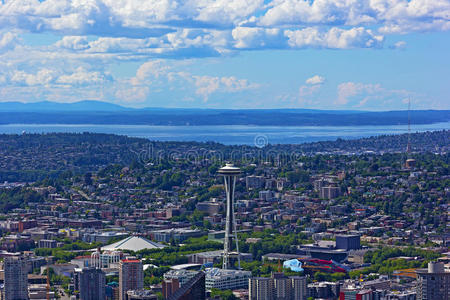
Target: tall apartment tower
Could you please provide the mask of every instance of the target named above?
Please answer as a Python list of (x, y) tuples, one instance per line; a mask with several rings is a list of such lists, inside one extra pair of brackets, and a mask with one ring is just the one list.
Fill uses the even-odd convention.
[(265, 277), (255, 277), (249, 279), (249, 299), (252, 300), (274, 300), (274, 283), (272, 279), (273, 278)]
[(292, 284), (291, 280), (282, 273), (273, 273), (272, 276), (273, 284), (275, 299), (278, 300), (291, 300), (292, 298)]
[(4, 262), (4, 300), (25, 300), (29, 299), (28, 294), (28, 276), (26, 262), (25, 258), (21, 257), (5, 257)]
[(428, 269), (421, 269), (416, 271), (417, 275), (417, 300), (428, 300), (432, 299), (449, 300), (450, 298), (450, 272), (445, 272), (444, 265), (443, 263), (433, 262), (428, 263)]
[(306, 277), (302, 276), (296, 276), (288, 277), (281, 273), (273, 273), (271, 277), (255, 277), (249, 279), (249, 300), (306, 300), (307, 292)]
[(226, 213), (225, 236), (224, 242), (223, 263), (223, 269), (231, 269), (232, 267), (231, 259), (230, 259), (232, 247), (233, 238), (235, 239), (236, 245), (236, 249), (238, 260), (239, 266), (240, 268), (240, 259), (236, 230), (236, 226), (234, 212), (234, 196), (236, 181), (236, 177), (241, 174), (241, 170), (237, 167), (232, 164), (226, 164), (226, 166), (219, 169), (218, 173), (224, 177), (226, 194)]
[(126, 295), (127, 291), (132, 290), (138, 290), (143, 289), (143, 282), (144, 278), (142, 261), (134, 257), (127, 257), (119, 262), (119, 300), (126, 300)]
[(307, 284), (306, 277), (304, 276), (293, 276), (289, 278), (291, 282), (292, 292), (292, 299), (305, 300), (307, 297)]
[(102, 270), (98, 268), (91, 268), (75, 269), (74, 275), (74, 282), (75, 290), (79, 291), (79, 300), (106, 300), (106, 278), (105, 274)]

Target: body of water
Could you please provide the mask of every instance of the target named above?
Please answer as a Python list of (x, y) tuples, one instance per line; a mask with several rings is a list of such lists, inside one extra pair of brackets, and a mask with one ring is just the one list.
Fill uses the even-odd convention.
[[(158, 126), (136, 125), (98, 125), (36, 124), (9, 124), (0, 126), (0, 133), (12, 134), (31, 133), (70, 132), (79, 133), (86, 132), (114, 134), (145, 138), (152, 140), (165, 141), (194, 141), (201, 142), (212, 141), (224, 144), (251, 145), (257, 145), (262, 146), (268, 143), (273, 144), (297, 144), (310, 142), (336, 140), (337, 138), (352, 139), (388, 134), (400, 134), (407, 133), (408, 125), (374, 126), (250, 126), (238, 125), (216, 126)], [(411, 126), (411, 132), (418, 132), (450, 129), (450, 122)]]

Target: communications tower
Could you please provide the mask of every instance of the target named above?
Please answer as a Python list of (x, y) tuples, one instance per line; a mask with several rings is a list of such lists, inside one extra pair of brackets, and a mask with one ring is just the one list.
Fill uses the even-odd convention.
[(238, 245), (237, 235), (236, 230), (236, 225), (234, 213), (234, 195), (236, 183), (236, 177), (241, 174), (240, 168), (236, 167), (231, 163), (227, 163), (226, 165), (218, 170), (218, 173), (224, 177), (225, 184), (226, 198), (226, 213), (225, 236), (224, 242), (223, 263), (223, 269), (230, 269), (232, 266), (231, 260), (230, 258), (232, 254), (232, 243), (234, 237), (236, 244), (236, 250), (238, 259), (239, 269), (240, 267), (240, 255)]
[(410, 97), (408, 100), (408, 141), (406, 150), (407, 154), (407, 156), (409, 156), (411, 151), (411, 120), (410, 116), (411, 104)]
[(408, 102), (408, 140), (406, 150), (406, 159), (405, 166), (407, 169), (411, 169), (415, 167), (416, 165), (416, 160), (410, 157), (411, 155), (411, 102), (409, 97)]

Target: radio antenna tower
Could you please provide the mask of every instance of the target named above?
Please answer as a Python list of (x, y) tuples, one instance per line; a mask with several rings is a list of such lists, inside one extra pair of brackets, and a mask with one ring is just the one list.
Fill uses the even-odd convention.
[(225, 236), (224, 242), (223, 263), (223, 269), (230, 269), (232, 266), (231, 259), (232, 251), (231, 253), (233, 239), (234, 237), (236, 244), (236, 249), (238, 260), (238, 266), (240, 269), (240, 256), (237, 237), (235, 217), (234, 214), (234, 194), (236, 183), (236, 177), (241, 174), (240, 168), (236, 167), (232, 164), (227, 163), (226, 166), (219, 169), (218, 173), (224, 177), (225, 184), (226, 198), (226, 213)]
[(408, 100), (408, 141), (406, 151), (408, 157), (411, 151), (411, 120), (410, 116), (411, 102), (409, 97)]

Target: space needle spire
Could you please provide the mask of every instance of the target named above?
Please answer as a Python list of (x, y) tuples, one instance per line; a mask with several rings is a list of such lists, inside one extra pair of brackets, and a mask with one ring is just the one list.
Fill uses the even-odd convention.
[(224, 244), (223, 261), (223, 269), (230, 269), (232, 265), (230, 258), (231, 254), (233, 238), (235, 239), (236, 243), (236, 250), (238, 258), (239, 268), (240, 266), (240, 258), (237, 239), (236, 226), (234, 212), (234, 196), (236, 181), (236, 177), (241, 174), (240, 168), (234, 166), (233, 164), (227, 163), (226, 165), (218, 170), (218, 173), (224, 177), (225, 184), (226, 198), (226, 213), (225, 236)]

